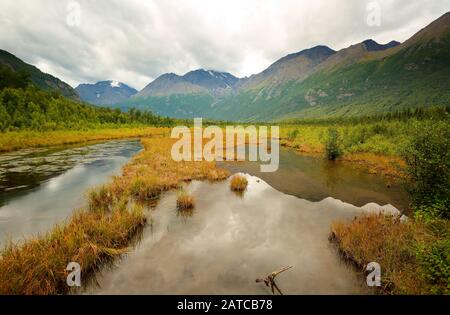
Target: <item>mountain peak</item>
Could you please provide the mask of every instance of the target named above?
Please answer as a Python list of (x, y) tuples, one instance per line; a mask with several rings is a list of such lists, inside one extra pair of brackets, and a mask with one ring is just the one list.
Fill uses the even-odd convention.
[(108, 81), (110, 82), (110, 86), (113, 88), (120, 88), (122, 84), (123, 83), (114, 80), (110, 80), (112, 81)]
[(202, 69), (196, 69), (198, 70), (191, 71), (185, 74), (183, 77), (185, 80), (193, 84), (201, 86), (208, 89), (208, 90), (212, 90), (220, 88), (225, 88), (232, 87), (238, 80), (238, 78), (234, 76), (229, 73), (212, 70)]
[(307, 49), (302, 50), (298, 52), (289, 54), (275, 62), (272, 66), (277, 66), (275, 65), (281, 64), (301, 56), (304, 56), (310, 59), (315, 60), (319, 59), (321, 60), (325, 59), (335, 53), (335, 51), (327, 46), (321, 45), (319, 45), (314, 47)]
[(388, 43), (383, 45), (378, 43), (374, 40), (373, 39), (369, 39), (362, 42), (367, 51), (381, 51), (398, 46), (400, 43), (396, 41), (391, 41)]
[(444, 38), (448, 38), (450, 34), (450, 12), (448, 12), (443, 15), (418, 32), (411, 38), (405, 42), (405, 46), (413, 45), (417, 43), (424, 42), (432, 40), (435, 41), (439, 41)]
[(146, 86), (144, 89), (135, 96), (137, 98), (155, 96), (165, 96), (173, 94), (214, 94), (212, 95), (222, 94), (222, 90), (231, 90), (239, 79), (231, 74), (226, 72), (222, 72), (214, 70), (202, 69), (196, 69), (189, 72), (182, 76), (171, 73), (164, 74), (159, 77)]
[(137, 93), (138, 91), (121, 82), (114, 80), (108, 80), (106, 81), (100, 81), (94, 84), (81, 84), (75, 89), (79, 94), (82, 100), (95, 105), (112, 105), (124, 100)]

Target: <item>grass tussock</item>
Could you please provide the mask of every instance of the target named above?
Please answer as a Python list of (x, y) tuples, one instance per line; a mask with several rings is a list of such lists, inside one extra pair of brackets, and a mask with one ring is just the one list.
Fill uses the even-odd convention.
[(189, 194), (185, 191), (180, 191), (177, 197), (177, 208), (180, 212), (181, 211), (191, 210), (195, 208), (195, 201), (193, 196)]
[(331, 237), (338, 245), (340, 251), (346, 259), (352, 262), (363, 271), (369, 262), (378, 262), (382, 269), (382, 293), (395, 294), (450, 294), (450, 288), (448, 280), (450, 275), (450, 259), (448, 239), (450, 228), (448, 221), (444, 220), (429, 222), (412, 219), (405, 223), (401, 223), (398, 218), (381, 215), (366, 215), (355, 219), (350, 223), (338, 222), (333, 223)]
[(240, 175), (236, 175), (231, 179), (230, 186), (231, 190), (235, 192), (243, 192), (247, 189), (248, 183), (248, 181), (244, 176)]
[(227, 179), (229, 174), (226, 170), (218, 169), (215, 162), (201, 162), (185, 161), (177, 162), (173, 160), (170, 151), (175, 140), (164, 138), (153, 138), (151, 139), (142, 139), (145, 150), (136, 156), (133, 161), (124, 167), (123, 176), (114, 180), (111, 185), (113, 190), (124, 191), (134, 197), (141, 201), (151, 200), (157, 198), (161, 193), (170, 189), (176, 189), (181, 182), (186, 182), (194, 180), (206, 180), (215, 181)]

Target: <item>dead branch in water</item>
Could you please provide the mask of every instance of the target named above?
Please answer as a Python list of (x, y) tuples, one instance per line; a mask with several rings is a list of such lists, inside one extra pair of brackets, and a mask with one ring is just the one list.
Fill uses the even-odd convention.
[(275, 288), (279, 293), (280, 295), (284, 295), (283, 294), (275, 282), (275, 280), (276, 276), (277, 276), (283, 272), (288, 270), (292, 268), (294, 266), (287, 266), (289, 267), (285, 267), (278, 271), (274, 272), (271, 273), (264, 278), (262, 279), (256, 279), (256, 283), (263, 282), (265, 283), (267, 287), (270, 287), (273, 294), (275, 294)]

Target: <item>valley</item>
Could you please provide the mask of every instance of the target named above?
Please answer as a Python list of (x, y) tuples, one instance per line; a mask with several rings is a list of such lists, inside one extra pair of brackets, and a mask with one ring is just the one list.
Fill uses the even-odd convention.
[[(164, 21), (156, 19), (143, 30), (129, 28), (114, 29), (120, 48), (113, 59), (114, 43), (106, 41), (75, 50), (80, 62), (66, 58), (71, 52), (62, 43), (31, 59), (28, 50), (0, 51), (0, 295), (98, 295), (149, 294), (269, 295), (277, 293), (291, 295), (449, 295), (450, 234), (450, 11), (425, 25), (414, 24), (414, 34), (401, 42), (389, 38), (385, 44), (350, 36), (340, 42), (355, 43), (335, 50), (322, 43), (318, 35), (310, 47), (284, 56), (260, 72), (243, 77), (209, 67), (211, 60), (221, 59), (223, 67), (242, 69), (235, 61), (239, 52), (225, 51), (214, 57), (213, 52), (230, 44), (205, 45), (206, 27), (192, 44), (187, 36), (182, 40), (160, 30)], [(63, 28), (75, 43), (95, 36), (96, 27), (79, 36), (83, 23), (76, 28)], [(370, 285), (368, 265), (382, 269), (375, 286)], [(166, 43), (176, 42), (167, 48), (151, 36), (161, 31)], [(144, 40), (142, 48), (127, 40), (135, 36)], [(58, 71), (70, 84), (43, 70)], [(80, 283), (69, 278), (78, 272)], [(52, 58), (58, 67), (44, 61)], [(278, 290), (272, 284), (277, 275)], [(258, 62), (255, 50), (251, 61)], [(63, 54), (64, 63), (55, 61)]]

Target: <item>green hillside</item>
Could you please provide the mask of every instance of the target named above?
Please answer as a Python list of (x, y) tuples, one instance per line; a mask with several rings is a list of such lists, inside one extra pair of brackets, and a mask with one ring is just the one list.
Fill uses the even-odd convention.
[(79, 97), (77, 93), (71, 86), (57, 78), (49, 74), (44, 73), (36, 67), (26, 63), (21, 60), (12, 54), (6, 51), (0, 49), (0, 72), (2, 75), (9, 70), (29, 77), (31, 83), (44, 90), (54, 91), (58, 91), (63, 95), (70, 98), (75, 100), (79, 100)]
[(131, 98), (112, 107), (119, 108), (125, 111), (131, 108), (143, 110), (148, 110), (160, 116), (182, 118), (205, 117), (205, 113), (207, 113), (211, 110), (211, 106), (215, 101), (213, 97), (209, 94), (203, 93), (205, 94), (176, 94), (168, 96), (155, 96), (147, 97)]
[(172, 120), (154, 115), (150, 112), (143, 112), (135, 110), (125, 113), (118, 110), (93, 106), (74, 101), (57, 94), (41, 90), (34, 86), (30, 86), (25, 89), (21, 89), (5, 88), (0, 91), (0, 132), (8, 131), (27, 130), (36, 130), (41, 131), (71, 129), (78, 130), (90, 128), (127, 126), (132, 125), (142, 125), (165, 126), (173, 124)]
[[(260, 74), (238, 80), (227, 93), (218, 97), (214, 93), (184, 92), (178, 90), (163, 96), (139, 97), (123, 102), (118, 106), (123, 109), (134, 107), (151, 110), (161, 115), (182, 118), (202, 117), (220, 120), (259, 121), (273, 121), (297, 118), (311, 118), (372, 115), (410, 108), (450, 105), (450, 11), (400, 45), (396, 41), (383, 46), (370, 39), (336, 52), (325, 46), (319, 46), (282, 58)], [(150, 85), (156, 85), (158, 80), (154, 80)], [(160, 82), (159, 88), (167, 86)]]
[(278, 97), (274, 98), (263, 88), (257, 91), (244, 91), (218, 104), (217, 110), (212, 112), (213, 118), (221, 117), (227, 119), (234, 117), (241, 120), (252, 121), (345, 116), (369, 115), (410, 108), (436, 106), (446, 106), (450, 104), (450, 13), (417, 34), (402, 45), (382, 53), (368, 53), (349, 66), (346, 61), (339, 64), (325, 64), (322, 69), (300, 82), (292, 81), (277, 88)]

